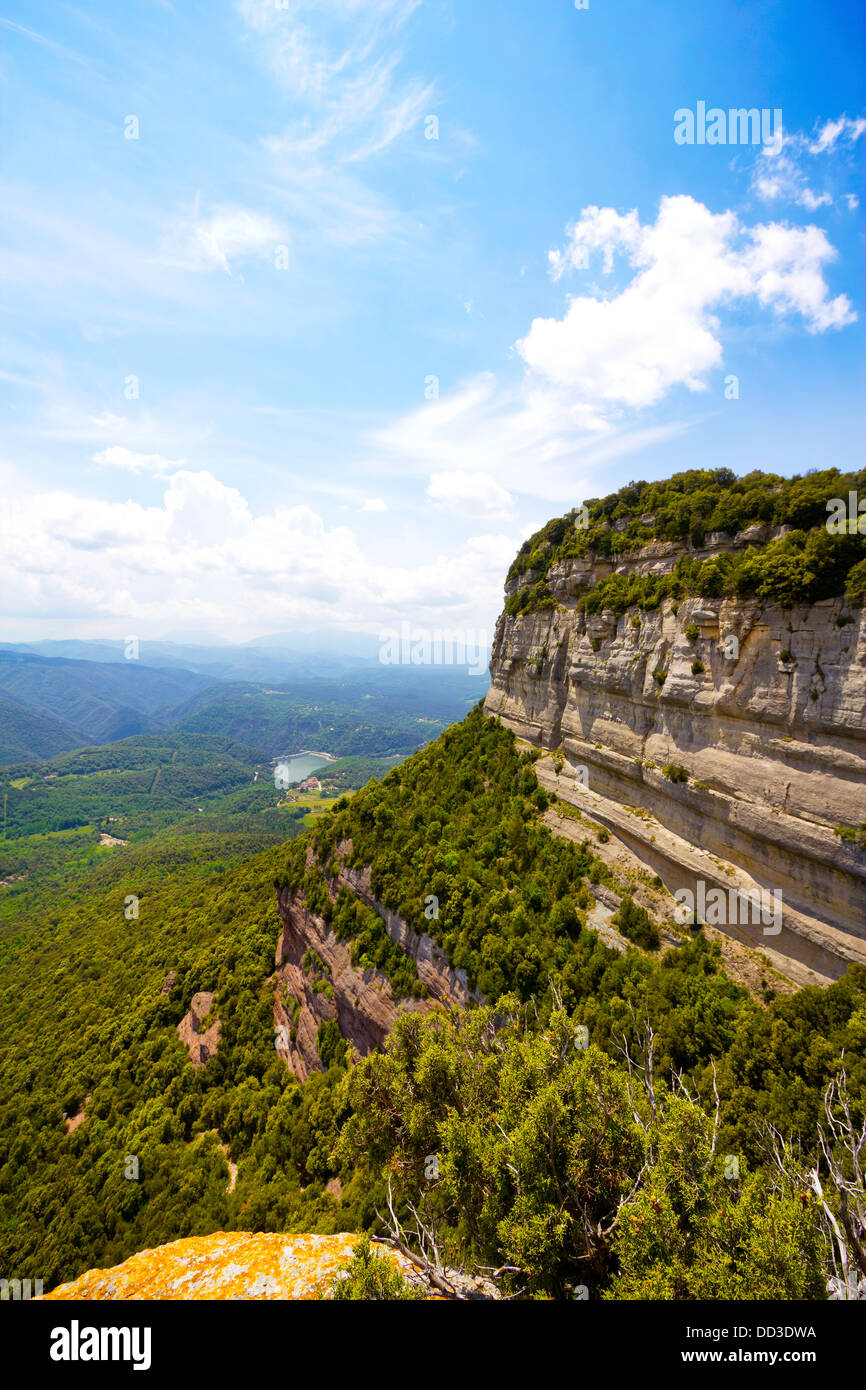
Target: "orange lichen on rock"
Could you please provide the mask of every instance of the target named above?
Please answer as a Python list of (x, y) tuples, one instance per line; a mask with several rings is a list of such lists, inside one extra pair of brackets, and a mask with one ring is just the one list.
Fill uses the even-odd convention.
[[(184, 1239), (135, 1255), (114, 1268), (93, 1270), (43, 1296), (49, 1300), (235, 1300), (239, 1299), (310, 1300), (327, 1297), (339, 1270), (349, 1262), (358, 1236), (349, 1233), (336, 1235), (223, 1232)], [(387, 1258), (405, 1278), (413, 1274), (410, 1262), (383, 1243), (371, 1241), (371, 1249)]]

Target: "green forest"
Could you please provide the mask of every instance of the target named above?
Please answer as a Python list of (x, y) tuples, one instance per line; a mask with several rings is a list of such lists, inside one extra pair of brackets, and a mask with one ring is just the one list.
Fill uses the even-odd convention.
[(659, 483), (634, 482), (603, 498), (587, 501), (582, 518), (576, 509), (552, 521), (524, 542), (509, 572), (509, 582), (530, 574), (531, 582), (509, 595), (505, 610), (512, 615), (557, 606), (546, 580), (551, 567), (561, 560), (589, 556), (616, 559), (654, 540), (674, 542), (699, 551), (712, 533), (725, 533), (731, 538), (752, 526), (789, 527), (788, 531), (774, 539), (702, 560), (690, 552), (679, 557), (671, 574), (651, 576), (612, 574), (598, 583), (578, 601), (589, 612), (611, 609), (618, 617), (631, 605), (653, 610), (666, 598), (752, 596), (786, 607), (841, 596), (858, 605), (866, 602), (866, 532), (828, 532), (828, 500), (866, 489), (866, 470), (846, 474), (830, 469), (788, 479), (756, 470), (740, 478), (727, 469), (686, 471)]
[[(541, 820), (549, 799), (512, 734), (477, 708), (426, 747), (340, 802), (309, 830), (220, 805), (215, 788), (212, 811), (140, 829), (126, 847), (98, 848), (84, 828), (39, 829), (19, 811), (4, 873), (27, 873), (37, 837), (52, 848), (41, 872), (2, 891), (29, 893), (3, 920), (0, 961), (0, 1268), (53, 1285), (178, 1237), (221, 1230), (380, 1231), (390, 1186), (398, 1220), (418, 1212), (456, 1263), (505, 1267), (504, 1286), (529, 1298), (572, 1297), (576, 1286), (603, 1298), (822, 1298), (827, 1255), (820, 1205), (791, 1166), (785, 1176), (774, 1170), (766, 1126), (773, 1126), (804, 1165), (815, 1160), (826, 1091), (844, 1060), (852, 1115), (862, 1118), (866, 1096), (866, 970), (853, 966), (838, 983), (759, 1003), (723, 974), (717, 947), (687, 929), (678, 948), (612, 951), (586, 925), (591, 889), (610, 873), (589, 846), (556, 838)], [(393, 946), (377, 914), (345, 893), (330, 897), (337, 845), (351, 839), (351, 863), (371, 866), (376, 897), (437, 941), (487, 1002), (468, 1012), (402, 1016), (384, 1051), (361, 1060), (335, 1036), (320, 1039), (327, 1070), (300, 1085), (275, 1052), (273, 1013), (278, 884), (323, 911), (362, 967), (387, 977), (400, 998), (423, 997), (413, 965)], [(195, 1070), (175, 1031), (194, 993), (213, 990), (221, 1031), (217, 1055)], [(181, 797), (200, 795), (194, 745), (158, 766)], [(228, 802), (242, 752), (229, 744), (218, 751)], [(87, 784), (107, 771), (92, 749), (73, 775)], [(131, 740), (125, 778), (142, 773), (141, 741)], [(339, 1201), (325, 1186), (335, 1176), (343, 1183)], [(226, 1151), (239, 1170), (231, 1193)], [(439, 915), (424, 913), (433, 894)]]

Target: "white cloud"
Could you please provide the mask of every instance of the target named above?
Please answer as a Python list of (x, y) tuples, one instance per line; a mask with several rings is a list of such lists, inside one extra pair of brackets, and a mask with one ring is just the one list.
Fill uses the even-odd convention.
[(151, 472), (166, 475), (184, 467), (186, 459), (172, 460), (155, 453), (148, 454), (133, 451), (123, 446), (114, 445), (92, 455), (92, 461), (98, 464), (135, 472)]
[(159, 506), (106, 501), (64, 492), (14, 496), (15, 505), (0, 518), (0, 542), (4, 555), (4, 609), (9, 619), (56, 615), (79, 619), (103, 616), (127, 631), (208, 624), (225, 635), (239, 636), (285, 624), (319, 622), (371, 627), (405, 618), (423, 624), (492, 622), (500, 607), (503, 575), (519, 543), (516, 535), (472, 537), (459, 549), (410, 566), (384, 562), (376, 554), (366, 555), (351, 529), (340, 525), (330, 527), (307, 506), (282, 507), (267, 513), (255, 513), (244, 496), (205, 471), (180, 470), (169, 479)]
[(866, 118), (850, 119), (844, 115), (835, 120), (827, 120), (820, 129), (815, 140), (809, 146), (810, 152), (814, 154), (821, 153), (833, 147), (837, 142), (841, 138), (852, 143), (859, 139), (866, 129)]
[(641, 236), (641, 229), (636, 209), (622, 216), (612, 208), (590, 206), (583, 210), (579, 220), (567, 228), (568, 243), (564, 250), (555, 249), (548, 252), (552, 278), (557, 281), (568, 269), (589, 269), (589, 251), (602, 249), (604, 253), (603, 271), (607, 274), (612, 273), (615, 250), (632, 251), (638, 246)]
[(367, 513), (385, 513), (388, 509), (387, 504), (384, 499), (378, 497), (366, 499), (363, 503), (361, 510)]
[(841, 295), (829, 300), (823, 272), (823, 265), (837, 257), (823, 230), (814, 226), (794, 228), (785, 224), (773, 223), (754, 228), (750, 234), (752, 244), (741, 254), (740, 261), (747, 278), (747, 293), (756, 295), (761, 304), (772, 307), (778, 315), (795, 314), (802, 316), (810, 333), (820, 333), (841, 328), (855, 321), (857, 317), (847, 296)]
[(197, 207), (188, 215), (178, 218), (168, 230), (163, 240), (163, 248), (167, 256), (187, 269), (202, 270), (221, 269), (231, 277), (231, 262), (254, 256), (261, 258), (274, 258), (278, 245), (286, 244), (286, 232), (276, 221), (267, 215), (239, 206), (217, 207), (210, 216), (202, 216)]
[(608, 209), (588, 208), (570, 231), (570, 241), (555, 266), (579, 263), (583, 252), (602, 252), (608, 267), (615, 252), (623, 252), (636, 273), (622, 291), (607, 298), (584, 296), (572, 298), (562, 319), (536, 319), (517, 350), (535, 375), (570, 392), (572, 399), (600, 409), (641, 408), (657, 404), (674, 386), (683, 385), (693, 391), (705, 390), (707, 374), (722, 364), (723, 354), (717, 311), (724, 305), (756, 299), (779, 314), (800, 314), (810, 332), (821, 332), (853, 322), (855, 316), (846, 295), (830, 300), (822, 267), (836, 255), (823, 230), (815, 227), (796, 228), (776, 223), (744, 228), (733, 212), (716, 214), (689, 196), (663, 197), (655, 224), (638, 225), (635, 213), (622, 218)]
[[(777, 140), (761, 149), (752, 171), (751, 188), (757, 196), (767, 201), (782, 200), (813, 211), (823, 206), (832, 206), (835, 198), (828, 188), (817, 194), (809, 184), (813, 176), (818, 173), (826, 185), (838, 186), (845, 156), (866, 129), (866, 119), (851, 120), (844, 115), (835, 120), (828, 120), (821, 125), (814, 139), (798, 132), (781, 131)], [(818, 163), (815, 159), (816, 155), (822, 157)]]
[(508, 491), (501, 487), (489, 473), (479, 472), (473, 473), (457, 470), (434, 472), (430, 478), (427, 494), (435, 504), (445, 510), (465, 517), (491, 519), (510, 518), (514, 512), (514, 500)]
[(507, 515), (505, 501), (490, 489), (560, 501), (588, 494), (594, 471), (617, 457), (663, 442), (688, 428), (682, 421), (641, 423), (640, 412), (662, 403), (677, 386), (701, 393), (724, 361), (722, 310), (769, 310), (777, 317), (799, 317), (810, 334), (839, 329), (857, 317), (844, 293), (831, 298), (823, 270), (837, 255), (822, 229), (775, 222), (746, 227), (732, 210), (716, 214), (689, 196), (662, 198), (656, 220), (642, 225), (636, 212), (588, 206), (567, 230), (566, 246), (550, 255), (553, 278), (587, 267), (600, 255), (604, 271), (612, 276), (618, 258), (625, 263), (625, 284), (570, 298), (561, 318), (536, 319), (515, 348), (526, 369), (520, 382), (504, 387), (491, 372), (479, 374), (450, 394), (409, 413), (372, 437), (376, 450), (398, 471), (433, 474), (428, 495), (441, 505), (479, 513)]

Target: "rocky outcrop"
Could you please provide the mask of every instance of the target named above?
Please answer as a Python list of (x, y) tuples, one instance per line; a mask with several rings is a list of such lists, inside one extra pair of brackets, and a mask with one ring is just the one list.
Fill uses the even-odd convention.
[[(351, 1257), (358, 1237), (352, 1234), (324, 1235), (306, 1234), (220, 1233), (184, 1239), (135, 1255), (114, 1268), (90, 1270), (71, 1283), (64, 1284), (43, 1296), (46, 1301), (111, 1300), (313, 1300), (328, 1297), (340, 1272)], [(412, 1263), (389, 1246), (371, 1240), (372, 1251), (385, 1258), (406, 1278), (415, 1279)]]
[(89, 1092), (79, 1110), (74, 1114), (64, 1116), (64, 1121), (67, 1134), (72, 1134), (83, 1124), (86, 1118), (86, 1106), (92, 1097)]
[(192, 997), (190, 1009), (177, 1026), (178, 1036), (187, 1048), (194, 1068), (203, 1065), (218, 1052), (220, 1026), (218, 1018), (213, 1017), (214, 1005), (214, 994), (210, 992), (200, 992)]
[(351, 854), (351, 842), (342, 842), (337, 848), (338, 875), (328, 883), (332, 899), (344, 886), (379, 914), (390, 937), (416, 964), (419, 980), (430, 991), (427, 999), (397, 999), (387, 976), (375, 968), (359, 969), (351, 961), (351, 941), (339, 941), (322, 917), (310, 911), (302, 896), (280, 889), (277, 901), (283, 924), (276, 951), (274, 1022), (277, 1049), (298, 1078), (305, 1081), (310, 1072), (323, 1069), (317, 1042), (320, 1025), (336, 1021), (341, 1034), (362, 1057), (383, 1045), (401, 1011), (428, 1012), (438, 1004), (465, 1006), (481, 997), (469, 989), (465, 972), (453, 969), (439, 946), (427, 934), (419, 934), (373, 896), (369, 868), (351, 869), (345, 862)]
[[(671, 890), (742, 884), (778, 894), (783, 924), (771, 934), (747, 921), (745, 935), (787, 963), (793, 977), (837, 978), (850, 960), (866, 961), (866, 851), (836, 834), (834, 828), (866, 822), (866, 624), (863, 611), (839, 599), (787, 610), (751, 601), (691, 599), (648, 612), (586, 614), (577, 608), (578, 598), (614, 568), (608, 559), (581, 558), (556, 563), (546, 577), (557, 608), (499, 618), (491, 661), (492, 684), (484, 708), (530, 743), (557, 753), (557, 794), (580, 805), (590, 791), (593, 816), (625, 840)], [(682, 550), (670, 542), (656, 542), (615, 564), (617, 571), (669, 572)], [(742, 535), (713, 538), (725, 549), (771, 538)], [(718, 924), (736, 934), (744, 925), (737, 911)], [(522, 575), (511, 590), (533, 581)]]

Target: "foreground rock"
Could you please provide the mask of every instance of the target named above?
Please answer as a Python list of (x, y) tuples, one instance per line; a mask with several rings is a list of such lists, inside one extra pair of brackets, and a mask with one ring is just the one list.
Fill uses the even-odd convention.
[[(312, 1300), (327, 1297), (339, 1270), (350, 1260), (357, 1238), (354, 1234), (324, 1235), (220, 1232), (208, 1236), (187, 1238), (135, 1255), (113, 1269), (95, 1269), (45, 1295), (46, 1300)], [(413, 1276), (412, 1264), (386, 1245), (373, 1241), (370, 1245), (377, 1254), (385, 1256), (402, 1276)]]

